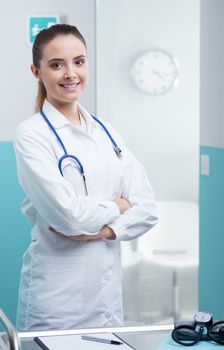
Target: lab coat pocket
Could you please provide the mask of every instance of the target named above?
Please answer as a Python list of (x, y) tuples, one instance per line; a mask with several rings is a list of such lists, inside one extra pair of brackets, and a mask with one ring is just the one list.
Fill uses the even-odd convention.
[(32, 314), (54, 317), (69, 316), (81, 315), (83, 295), (84, 274), (84, 260), (82, 256), (69, 257), (40, 255), (32, 255), (32, 269), (29, 294), (29, 309)]

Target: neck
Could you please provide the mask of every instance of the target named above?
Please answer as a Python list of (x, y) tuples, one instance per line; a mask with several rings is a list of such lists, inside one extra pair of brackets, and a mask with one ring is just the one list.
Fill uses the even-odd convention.
[(66, 103), (61, 103), (57, 101), (56, 102), (54, 101), (48, 100), (54, 107), (68, 119), (71, 123), (76, 124), (81, 124), (80, 118), (78, 110), (77, 103), (75, 102), (64, 104)]

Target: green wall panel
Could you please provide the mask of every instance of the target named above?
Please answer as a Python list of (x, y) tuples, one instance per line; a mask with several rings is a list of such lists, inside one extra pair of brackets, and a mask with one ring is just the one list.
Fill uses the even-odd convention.
[(17, 303), (19, 279), (23, 253), (30, 240), (30, 228), (26, 219), (20, 209), (21, 202), (25, 196), (18, 183), (17, 178), (15, 157), (12, 142), (0, 142), (1, 179), (0, 184), (0, 200), (1, 224), (0, 231), (1, 235), (0, 252), (0, 306), (4, 311), (13, 323), (15, 324)]
[(223, 276), (224, 266), (224, 149), (201, 146), (201, 154), (209, 155), (210, 159), (210, 176), (200, 176), (200, 257), (199, 280), (199, 309), (213, 313), (216, 319), (224, 319), (224, 304), (223, 300), (224, 292), (224, 280)]

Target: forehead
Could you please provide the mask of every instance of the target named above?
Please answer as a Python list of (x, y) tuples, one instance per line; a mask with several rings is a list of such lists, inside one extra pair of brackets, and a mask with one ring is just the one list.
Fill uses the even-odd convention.
[(85, 46), (82, 41), (78, 38), (71, 34), (67, 35), (59, 35), (43, 46), (42, 57), (44, 59), (50, 59), (54, 57), (61, 58), (69, 56), (71, 56), (75, 57), (81, 55), (86, 55), (86, 50)]

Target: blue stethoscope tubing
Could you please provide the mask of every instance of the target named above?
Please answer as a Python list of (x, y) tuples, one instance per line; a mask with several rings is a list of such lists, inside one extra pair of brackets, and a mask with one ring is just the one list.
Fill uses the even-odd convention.
[[(63, 150), (64, 154), (59, 160), (58, 163), (58, 167), (61, 174), (63, 177), (62, 164), (63, 160), (67, 158), (73, 159), (78, 164), (80, 173), (83, 179), (86, 195), (88, 195), (88, 191), (87, 188), (85, 175), (84, 170), (84, 168), (81, 162), (77, 157), (73, 155), (68, 153), (66, 148), (59, 135), (56, 131), (54, 127), (49, 120), (46, 115), (41, 107), (40, 112), (40, 113), (44, 120), (46, 122), (50, 129), (54, 134), (60, 145)], [(121, 150), (105, 126), (99, 119), (94, 116), (90, 115), (102, 128), (110, 140), (112, 144), (114, 150), (117, 156), (120, 157), (121, 155)]]

